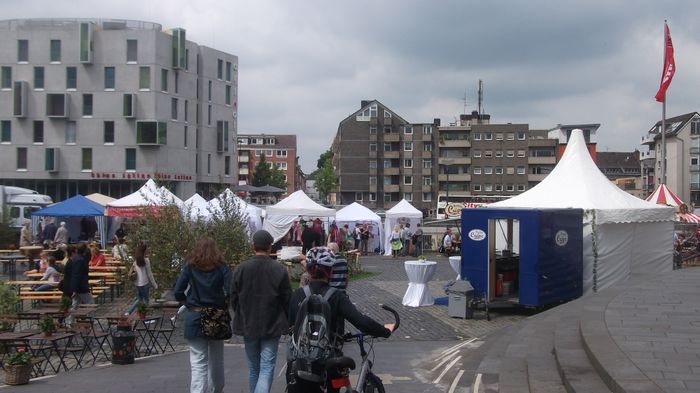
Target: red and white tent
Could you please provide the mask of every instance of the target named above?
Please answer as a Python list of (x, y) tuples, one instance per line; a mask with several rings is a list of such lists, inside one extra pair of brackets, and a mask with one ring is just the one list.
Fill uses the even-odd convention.
[(700, 223), (700, 216), (688, 211), (687, 205), (664, 184), (661, 184), (646, 200), (650, 202), (662, 205), (672, 206), (677, 208), (676, 217), (676, 221), (691, 223)]

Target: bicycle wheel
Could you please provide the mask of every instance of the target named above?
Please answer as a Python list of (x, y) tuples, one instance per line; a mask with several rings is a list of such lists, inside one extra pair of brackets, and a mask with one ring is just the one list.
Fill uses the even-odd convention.
[(385, 390), (380, 378), (372, 373), (368, 373), (366, 377), (363, 389), (363, 393), (385, 393)]

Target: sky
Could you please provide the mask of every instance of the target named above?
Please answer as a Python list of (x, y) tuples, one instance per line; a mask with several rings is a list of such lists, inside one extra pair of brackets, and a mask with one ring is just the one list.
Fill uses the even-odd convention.
[(145, 20), (162, 24), (164, 28), (185, 27), (189, 40), (239, 56), (238, 133), (296, 134), (302, 171), (312, 173), (321, 154), (329, 149), (340, 122), (360, 108), (360, 100), (377, 99), (408, 122), (418, 123), (440, 118), (443, 125), (455, 121), (464, 110), (468, 113), (477, 108), (477, 88), (480, 78), (484, 84), (484, 112), (490, 114), (492, 123), (528, 123), (531, 129), (548, 129), (560, 124), (601, 123), (598, 133), (598, 151), (632, 151), (640, 148), (641, 138), (661, 116), (661, 104), (653, 100), (659, 85), (663, 63), (663, 22), (667, 18), (675, 49), (676, 73), (667, 94), (667, 118), (700, 109), (695, 89), (700, 85), (700, 10), (695, 0), (584, 0), (580, 1), (508, 0), (492, 1), (390, 0), (384, 1), (270, 0), (100, 0), (3, 0), (3, 18), (79, 17)]

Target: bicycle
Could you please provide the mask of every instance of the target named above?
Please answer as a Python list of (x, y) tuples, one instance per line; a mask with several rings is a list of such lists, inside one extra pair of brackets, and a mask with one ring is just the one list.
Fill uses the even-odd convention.
[[(354, 370), (356, 365), (354, 359), (344, 356), (329, 359), (326, 364), (326, 371), (330, 377), (329, 382), (330, 387), (338, 390), (344, 388), (344, 393), (384, 393), (385, 391), (381, 379), (372, 372), (374, 353), (373, 348), (374, 336), (367, 336), (369, 339), (365, 340), (366, 337), (364, 333), (351, 334), (349, 333), (342, 336), (343, 342), (357, 342), (362, 360), (358, 376), (357, 383), (358, 390), (353, 390), (352, 386), (349, 379), (350, 370)], [(394, 333), (400, 325), (400, 319), (398, 313), (390, 307), (382, 304), (381, 308), (393, 314), (395, 321)], [(368, 341), (369, 351), (365, 347), (365, 341)]]

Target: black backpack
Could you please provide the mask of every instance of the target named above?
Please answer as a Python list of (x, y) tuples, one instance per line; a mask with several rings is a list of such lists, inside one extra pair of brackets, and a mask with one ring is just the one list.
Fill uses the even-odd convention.
[(329, 300), (337, 290), (335, 288), (329, 287), (324, 295), (312, 294), (309, 286), (304, 286), (305, 299), (301, 303), (297, 313), (291, 337), (288, 343), (288, 360), (291, 364), (291, 372), (297, 377), (312, 382), (321, 383), (325, 381), (325, 366), (326, 360), (334, 355), (335, 347), (335, 337), (330, 327), (332, 316)]

